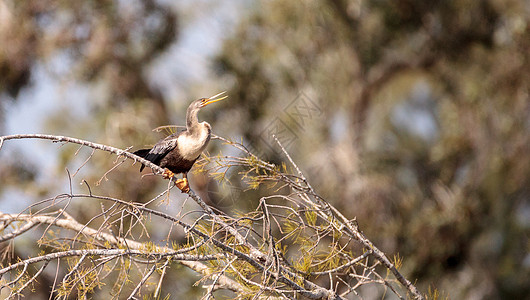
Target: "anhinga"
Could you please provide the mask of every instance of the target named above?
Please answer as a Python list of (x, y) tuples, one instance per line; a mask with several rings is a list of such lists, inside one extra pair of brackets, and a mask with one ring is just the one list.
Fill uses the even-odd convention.
[[(198, 113), (200, 109), (208, 105), (227, 98), (227, 96), (219, 97), (225, 92), (223, 92), (209, 98), (203, 98), (193, 101), (187, 109), (186, 118), (186, 130), (181, 132), (172, 134), (156, 143), (154, 147), (150, 149), (142, 149), (133, 153), (146, 159), (161, 167), (166, 169), (163, 175), (166, 178), (172, 178), (176, 174), (183, 173), (183, 179), (176, 180), (175, 185), (183, 192), (189, 192), (189, 184), (187, 178), (187, 174), (208, 144), (211, 137), (211, 126), (206, 122), (198, 122)], [(141, 165), (140, 172), (144, 169), (145, 165)]]

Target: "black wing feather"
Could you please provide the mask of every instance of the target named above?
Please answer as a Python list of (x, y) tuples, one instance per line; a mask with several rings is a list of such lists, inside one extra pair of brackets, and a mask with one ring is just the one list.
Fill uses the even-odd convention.
[[(159, 165), (162, 159), (170, 152), (177, 147), (177, 138), (182, 133), (175, 133), (157, 142), (153, 148), (149, 149), (141, 149), (133, 153), (144, 158), (152, 162), (157, 165)], [(140, 172), (145, 168), (145, 165), (141, 165)]]

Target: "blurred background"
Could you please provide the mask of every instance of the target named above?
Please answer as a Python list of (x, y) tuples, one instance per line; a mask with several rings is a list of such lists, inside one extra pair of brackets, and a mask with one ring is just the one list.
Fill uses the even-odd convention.
[[(70, 136), (123, 148), (150, 145), (165, 135), (151, 130), (167, 124), (184, 125), (185, 109), (192, 100), (228, 90), (229, 99), (201, 110), (200, 119), (211, 123), (215, 134), (243, 142), (256, 154), (275, 163), (286, 161), (269, 136), (276, 133), (319, 194), (350, 218), (356, 217), (365, 234), (390, 257), (397, 254), (404, 259), (402, 273), (424, 292), (433, 287), (452, 299), (527, 299), (530, 291), (530, 2), (526, 0), (424, 0), (230, 1), (118, 1), (0, 0), (0, 134), (41, 133)], [(82, 167), (73, 179), (74, 190), (87, 191), (79, 183), (86, 179), (95, 193), (133, 201), (146, 201), (164, 189), (168, 183), (152, 176), (140, 177), (138, 165), (124, 164), (101, 180), (104, 173), (111, 168), (116, 158), (104, 153), (97, 153), (83, 166), (92, 151), (68, 145), (61, 147), (48, 141), (24, 140), (6, 142), (0, 152), (0, 212), (18, 213), (31, 203), (69, 190), (66, 168), (72, 173)], [(229, 184), (220, 184), (206, 174), (190, 174), (191, 186), (213, 205), (229, 213), (256, 209), (259, 191), (247, 192), (235, 172)], [(202, 294), (200, 289), (191, 286), (198, 277), (176, 266), (168, 278), (165, 293), (190, 297)], [(38, 234), (16, 242), (13, 255), (26, 257), (39, 252), (31, 238), (40, 238)], [(85, 203), (75, 203), (69, 209), (71, 214), (87, 221), (92, 213)], [(209, 153), (240, 154), (214, 140), (209, 147)], [(46, 299), (46, 277), (42, 289), (36, 291)], [(53, 271), (47, 280), (53, 282)]]

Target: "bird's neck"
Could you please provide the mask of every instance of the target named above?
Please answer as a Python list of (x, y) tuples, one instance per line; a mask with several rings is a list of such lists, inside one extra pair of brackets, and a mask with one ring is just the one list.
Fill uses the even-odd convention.
[(193, 127), (188, 127), (186, 133), (189, 137), (195, 138), (197, 140), (202, 140), (208, 139), (211, 133), (211, 128), (209, 124), (205, 122), (195, 124)]
[(210, 137), (211, 128), (209, 124), (205, 122), (200, 122), (199, 124), (198, 117), (198, 111), (200, 110), (196, 109), (190, 107), (187, 111), (186, 118), (186, 125), (187, 129), (186, 135), (194, 139), (194, 140), (207, 143)]
[(190, 106), (187, 111), (186, 116), (186, 123), (187, 131), (191, 133), (193, 133), (199, 131), (198, 113), (198, 109), (194, 109)]

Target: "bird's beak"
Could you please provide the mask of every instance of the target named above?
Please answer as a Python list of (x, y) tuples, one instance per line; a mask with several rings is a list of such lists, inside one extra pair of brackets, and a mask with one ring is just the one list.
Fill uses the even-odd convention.
[(225, 99), (229, 96), (227, 95), (220, 97), (222, 95), (227, 92), (225, 91), (222, 92), (217, 94), (211, 97), (207, 98), (207, 101), (202, 104), (202, 107)]

